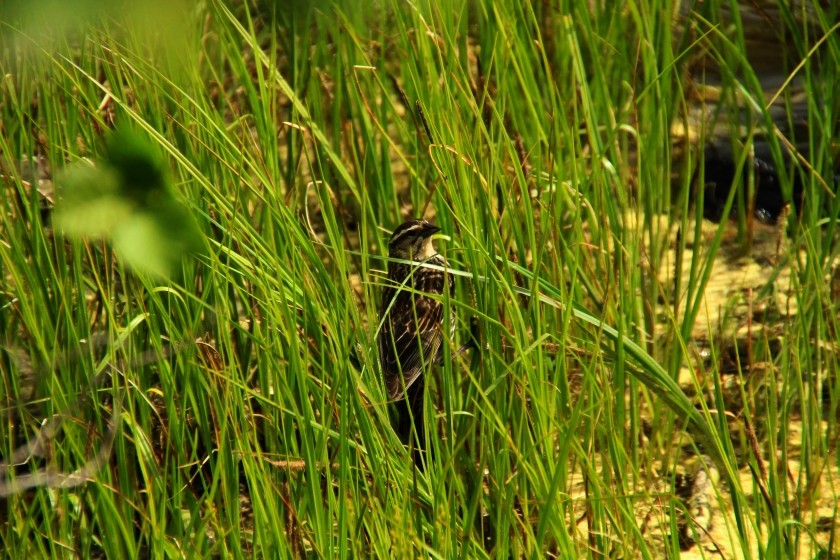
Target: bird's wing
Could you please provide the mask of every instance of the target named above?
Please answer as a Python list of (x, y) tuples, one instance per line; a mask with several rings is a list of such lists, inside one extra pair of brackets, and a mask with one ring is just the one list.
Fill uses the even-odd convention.
[[(382, 364), (385, 383), (389, 398), (394, 400), (401, 398), (405, 390), (413, 384), (423, 372), (424, 367), (434, 362), (437, 358), (443, 338), (442, 329), (443, 303), (432, 298), (405, 289), (396, 293), (396, 298), (380, 333), (380, 357)], [(383, 305), (387, 310), (396, 290), (388, 289), (383, 300)], [(412, 313), (400, 314), (394, 313), (394, 309), (407, 310), (414, 309)]]

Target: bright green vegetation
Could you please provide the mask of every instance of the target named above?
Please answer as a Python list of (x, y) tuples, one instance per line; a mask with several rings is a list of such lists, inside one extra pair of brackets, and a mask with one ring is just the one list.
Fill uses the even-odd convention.
[[(794, 118), (793, 82), (780, 91), (775, 115), (750, 64), (741, 18), (717, 19), (722, 2), (708, 0), (684, 16), (668, 2), (401, 2), (256, 2), (234, 7), (212, 0), (186, 6), (170, 2), (109, 14), (99, 2), (59, 15), (3, 7), (0, 13), (0, 174), (0, 317), (1, 457), (9, 457), (54, 414), (67, 412), (60, 431), (28, 466), (70, 473), (98, 455), (117, 421), (111, 454), (86, 484), (64, 489), (38, 487), (0, 501), (0, 550), (10, 557), (283, 557), (340, 558), (677, 557), (690, 500), (676, 490), (687, 457), (713, 473), (714, 540), (732, 557), (829, 557), (832, 509), (838, 500), (838, 311), (835, 305), (839, 201), (834, 197), (840, 98), (838, 7), (769, 7), (792, 64), (778, 69), (808, 94)], [(778, 163), (786, 143), (796, 144), (808, 163), (802, 219), (788, 218), (784, 248), (754, 292), (757, 301), (772, 291), (777, 274), (790, 276), (789, 312), (749, 334), (748, 356), (728, 325), (700, 325), (706, 338), (693, 336), (716, 255), (733, 227), (739, 249), (750, 251), (753, 225), (736, 202), (737, 221), (712, 229), (674, 291), (675, 261), (701, 231), (688, 195), (701, 152), (671, 132), (700, 102), (690, 72), (701, 54), (722, 66), (720, 118), (739, 122), (741, 140), (763, 136)], [(457, 274), (457, 348), (477, 318), (483, 350), (447, 363), (429, 376), (427, 465), (418, 471), (390, 427), (374, 342), (388, 233), (404, 219), (420, 215), (425, 212), (450, 238), (436, 242)], [(79, 160), (104, 162), (107, 135), (118, 124), (142, 138), (140, 152), (161, 163), (171, 183), (139, 204), (114, 182), (105, 199), (54, 221), (53, 201), (85, 177), (102, 178)], [(200, 232), (198, 247), (171, 271), (157, 249), (161, 237), (178, 247), (194, 247), (193, 226)], [(42, 156), (57, 184), (33, 182), (31, 167)], [(781, 125), (804, 120), (808, 138), (789, 138)], [(691, 554), (717, 558), (709, 539)], [(157, 208), (165, 208), (164, 219), (139, 220)], [(754, 110), (745, 118), (734, 109), (735, 101)], [(791, 175), (782, 172), (782, 188), (791, 192)]]

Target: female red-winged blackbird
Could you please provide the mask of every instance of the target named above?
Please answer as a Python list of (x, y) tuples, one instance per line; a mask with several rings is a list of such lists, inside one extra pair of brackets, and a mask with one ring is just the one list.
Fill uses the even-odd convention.
[[(423, 412), (423, 373), (425, 368), (441, 361), (446, 332), (451, 341), (455, 328), (455, 314), (444, 317), (444, 303), (441, 297), (448, 289), (450, 298), (454, 297), (454, 284), (444, 271), (423, 266), (428, 264), (445, 268), (447, 264), (443, 256), (435, 251), (431, 237), (439, 228), (423, 220), (411, 220), (402, 224), (393, 232), (389, 245), (389, 258), (412, 262), (388, 261), (388, 280), (382, 296), (380, 317), (385, 317), (378, 336), (379, 351), (388, 398), (397, 401), (399, 418), (396, 429), (403, 441), (408, 442), (413, 424), (418, 449), (424, 449), (422, 422)], [(438, 297), (430, 297), (424, 294), (431, 294)]]

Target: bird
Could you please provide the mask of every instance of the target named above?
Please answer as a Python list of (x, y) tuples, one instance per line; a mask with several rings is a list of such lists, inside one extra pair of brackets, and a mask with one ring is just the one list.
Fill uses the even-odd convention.
[[(384, 382), (388, 398), (398, 404), (397, 434), (408, 444), (413, 429), (418, 450), (425, 447), (422, 425), (423, 410), (424, 370), (431, 366), (442, 362), (443, 355), (442, 348), (448, 336), (451, 341), (455, 335), (456, 315), (450, 310), (447, 317), (443, 297), (447, 291), (451, 299), (455, 297), (455, 286), (445, 271), (449, 263), (435, 250), (432, 236), (441, 229), (425, 220), (415, 219), (404, 222), (395, 229), (389, 241), (388, 279), (382, 294), (380, 311), (381, 327), (377, 338)], [(435, 265), (441, 268), (430, 268), (423, 265)]]

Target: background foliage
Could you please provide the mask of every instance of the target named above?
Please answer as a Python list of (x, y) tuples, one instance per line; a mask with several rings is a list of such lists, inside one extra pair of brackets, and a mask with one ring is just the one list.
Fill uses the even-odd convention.
[[(4, 489), (45, 468), (52, 486), (108, 449), (107, 461), (73, 488), (35, 488), (3, 498), (0, 543), (9, 557), (564, 557), (829, 557), (836, 552), (838, 418), (835, 183), (840, 44), (834, 3), (763, 3), (738, 10), (734, 3), (609, 2), (209, 2), (83, 3), (71, 12), (63, 3), (4, 7), (0, 20), (2, 200), (0, 248), (3, 424), (0, 456), (9, 458), (52, 417), (61, 430), (4, 475)], [(468, 337), (474, 317), (482, 349), (430, 372), (426, 423), (431, 447), (420, 470), (390, 428), (374, 343), (387, 236), (404, 218), (431, 218), (450, 237), (437, 243), (457, 274), (458, 333), (447, 353)], [(737, 172), (754, 195), (753, 145), (763, 142), (789, 201), (797, 179), (806, 193), (802, 207), (765, 233), (751, 216), (749, 198), (726, 197), (735, 221), (704, 225), (701, 183), (706, 141), (731, 140)], [(729, 289), (719, 301), (702, 297), (719, 275)], [(734, 264), (734, 276), (720, 276), (720, 260)]]

